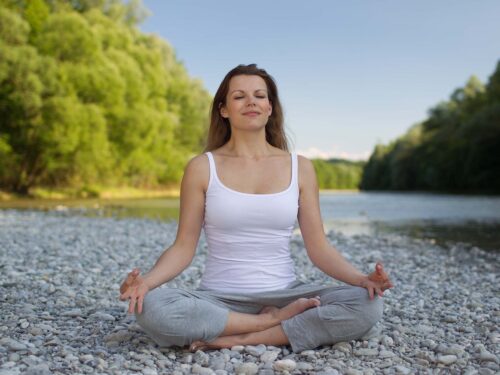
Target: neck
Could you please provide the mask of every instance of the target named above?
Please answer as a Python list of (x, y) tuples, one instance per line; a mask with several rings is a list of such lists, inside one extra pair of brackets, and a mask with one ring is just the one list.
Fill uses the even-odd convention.
[(229, 140), (224, 146), (224, 150), (231, 155), (239, 157), (254, 158), (258, 158), (268, 156), (273, 153), (273, 147), (265, 140), (265, 128), (258, 132), (249, 132), (233, 131)]

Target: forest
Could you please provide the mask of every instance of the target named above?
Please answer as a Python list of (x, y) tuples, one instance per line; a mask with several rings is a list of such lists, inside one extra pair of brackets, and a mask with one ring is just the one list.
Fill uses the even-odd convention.
[(471, 76), (464, 87), (457, 88), (447, 101), (440, 102), (429, 110), (427, 119), (412, 126), (405, 134), (386, 145), (380, 144), (376, 146), (364, 168), (360, 185), (362, 190), (414, 190), (463, 193), (500, 193), (500, 61), (485, 85), (477, 77)]
[(153, 35), (146, 35), (138, 30), (137, 25), (147, 13), (139, 1), (123, 2), (119, 0), (82, 0), (74, 1), (52, 0), (36, 0), (24, 1), (0, 0), (0, 189), (25, 194), (34, 186), (62, 187), (69, 186), (90, 187), (94, 185), (123, 185), (149, 188), (179, 182), (185, 163), (204, 146), (211, 97), (200, 81), (189, 77), (182, 63), (177, 59), (173, 48), (165, 41)]

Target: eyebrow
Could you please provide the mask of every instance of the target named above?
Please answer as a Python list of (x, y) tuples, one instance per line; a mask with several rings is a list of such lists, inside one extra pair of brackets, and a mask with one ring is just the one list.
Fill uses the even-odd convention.
[[(238, 90), (234, 90), (229, 93), (232, 94), (235, 92), (240, 92), (244, 93), (244, 90), (236, 89)], [(267, 89), (256, 89), (258, 90), (254, 90), (254, 92), (261, 91), (263, 91), (267, 93)]]

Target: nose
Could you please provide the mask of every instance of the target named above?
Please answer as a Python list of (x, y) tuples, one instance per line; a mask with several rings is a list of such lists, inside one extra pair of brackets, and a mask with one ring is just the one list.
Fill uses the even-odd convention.
[(255, 99), (254, 97), (250, 95), (249, 97), (248, 95), (247, 104), (246, 102), (247, 106), (251, 106), (255, 105)]

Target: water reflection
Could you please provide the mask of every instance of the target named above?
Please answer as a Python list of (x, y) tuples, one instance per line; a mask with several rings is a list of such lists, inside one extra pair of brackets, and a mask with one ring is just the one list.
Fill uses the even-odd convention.
[(479, 247), (486, 250), (500, 251), (500, 222), (473, 221), (469, 220), (464, 222), (440, 220), (411, 220), (398, 222), (390, 221), (386, 222), (378, 221), (371, 222), (367, 221), (363, 222), (335, 220), (331, 220), (324, 222), (325, 231), (334, 230), (346, 235), (367, 235), (374, 236), (386, 234), (397, 234), (422, 239), (434, 240), (437, 244), (447, 247), (459, 242)]
[[(486, 249), (500, 251), (500, 197), (444, 195), (421, 193), (321, 193), (320, 198), (321, 211), (326, 231), (332, 229), (347, 235), (375, 235), (393, 233), (419, 238), (432, 239), (443, 245), (459, 242), (466, 243)], [(67, 211), (93, 217), (146, 218), (164, 221), (179, 220), (179, 198), (150, 198), (148, 199), (115, 199), (111, 200), (95, 199), (55, 201), (21, 200), (13, 202), (0, 202), (0, 208), (33, 209)]]

